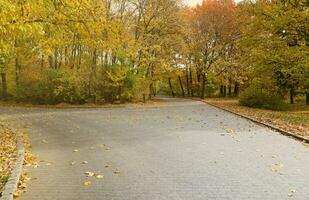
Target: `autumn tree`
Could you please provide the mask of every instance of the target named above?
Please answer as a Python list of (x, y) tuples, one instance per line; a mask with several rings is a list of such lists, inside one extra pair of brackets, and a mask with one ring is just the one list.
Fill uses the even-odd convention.
[(308, 37), (309, 33), (308, 18), (308, 2), (304, 0), (289, 1), (281, 0), (269, 1), (260, 0), (256, 1), (247, 1), (239, 5), (239, 15), (242, 20), (242, 36), (240, 41), (240, 45), (242, 53), (242, 64), (250, 67), (252, 80), (260, 80), (265, 83), (263, 80), (270, 79), (270, 89), (274, 86), (278, 87), (278, 92), (285, 94), (288, 90), (290, 93), (290, 102), (294, 104), (294, 97), (298, 89), (304, 92), (308, 91), (309, 60)]
[(190, 59), (194, 62), (196, 69), (197, 79), (200, 84), (199, 94), (201, 98), (204, 98), (207, 78), (210, 74), (220, 75), (226, 68), (231, 66), (231, 63), (228, 61), (233, 53), (233, 41), (236, 40), (237, 35), (236, 12), (236, 7), (233, 1), (227, 1), (207, 0), (202, 2), (203, 3), (192, 10), (189, 23), (191, 29), (188, 38), (190, 38), (188, 42), (191, 53)]

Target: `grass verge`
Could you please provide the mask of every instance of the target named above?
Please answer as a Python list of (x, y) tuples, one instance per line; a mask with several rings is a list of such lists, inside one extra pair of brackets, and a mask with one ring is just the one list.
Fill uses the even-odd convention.
[(286, 111), (274, 111), (263, 109), (251, 108), (242, 106), (238, 103), (238, 99), (211, 98), (204, 101), (213, 104), (238, 113), (246, 115), (255, 119), (259, 121), (271, 124), (278, 127), (282, 129), (302, 136), (309, 137), (309, 106), (300, 104), (290, 105)]

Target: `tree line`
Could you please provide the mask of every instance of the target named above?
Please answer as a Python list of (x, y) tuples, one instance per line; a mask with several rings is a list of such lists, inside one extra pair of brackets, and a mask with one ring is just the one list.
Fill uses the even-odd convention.
[(49, 0), (45, 1), (25, 0), (0, 0), (0, 70), (1, 98), (43, 104), (54, 104), (63, 102), (79, 104), (89, 102), (100, 103), (120, 101), (136, 101), (150, 99), (159, 92), (182, 96), (238, 96), (240, 92), (248, 90), (264, 91), (263, 96), (275, 94), (283, 99), (288, 93), (293, 104), (295, 94), (306, 95), (309, 104), (309, 84), (308, 41), (309, 37), (308, 4), (307, 0), (272, 0), (244, 1), (238, 4), (230, 0), (207, 0), (193, 8), (188, 7), (180, 0)]

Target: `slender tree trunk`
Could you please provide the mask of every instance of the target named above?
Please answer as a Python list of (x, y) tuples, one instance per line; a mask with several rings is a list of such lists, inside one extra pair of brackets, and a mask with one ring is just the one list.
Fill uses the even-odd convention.
[(175, 93), (174, 93), (172, 85), (171, 78), (168, 79), (170, 89), (171, 91), (172, 96), (175, 97)]
[(179, 83), (182, 91), (182, 96), (185, 97), (185, 93), (184, 89), (181, 78), (182, 77), (178, 76)]
[(53, 68), (53, 60), (52, 56), (48, 56), (48, 59), (50, 68)]
[(231, 79), (229, 79), (228, 92), (228, 96), (231, 97), (232, 95), (232, 83)]
[(64, 52), (64, 63), (66, 67), (68, 63), (67, 54), (67, 47), (65, 47)]
[(230, 84), (228, 87), (228, 96), (231, 97), (232, 95), (232, 86)]
[(193, 98), (194, 94), (194, 93), (192, 89), (193, 83), (193, 81), (192, 70), (190, 66), (189, 70), (190, 74), (189, 72), (190, 77), (189, 75), (190, 79), (190, 89), (191, 95)]
[(42, 55), (41, 60), (41, 71), (43, 71), (44, 67), (44, 55)]
[(201, 97), (201, 86), (200, 88), (201, 84), (201, 78), (199, 73), (197, 72), (196, 71), (197, 75), (197, 85), (198, 89), (197, 87), (198, 94), (197, 95)]
[(290, 104), (294, 104), (294, 96), (295, 90), (294, 92), (294, 87), (291, 87), (290, 92)]
[(149, 98), (151, 101), (152, 97), (153, 89), (153, 84), (152, 82), (149, 86)]
[(220, 94), (223, 98), (224, 92), (224, 86), (222, 85), (220, 85)]
[[(96, 49), (93, 51), (92, 66), (90, 78), (90, 90), (93, 90), (93, 93), (91, 95), (93, 96), (93, 100), (95, 104), (96, 102), (96, 89), (95, 84), (96, 78), (97, 56), (97, 51)], [(119, 99), (121, 95), (121, 87), (119, 86), (118, 90), (119, 94)]]
[(1, 75), (2, 87), (2, 97), (3, 99), (7, 99), (7, 86), (6, 73), (3, 73), (2, 71)]
[(306, 104), (309, 105), (309, 92), (306, 92)]
[(186, 77), (187, 91), (187, 95), (189, 98), (190, 94), (190, 89), (189, 76), (189, 70), (187, 67), (186, 72)]
[(155, 87), (153, 87), (153, 94), (155, 98), (157, 95), (157, 88)]
[(58, 54), (57, 49), (55, 49), (54, 54), (54, 69), (57, 69), (58, 67)]
[(62, 48), (59, 52), (59, 55), (60, 59), (59, 57), (58, 69), (60, 69), (62, 65), (63, 59), (63, 53)]
[(79, 45), (78, 50), (78, 65), (77, 67), (79, 70), (82, 62), (82, 47), (83, 46)]
[(205, 91), (206, 87), (205, 89), (206, 85), (206, 76), (204, 75), (202, 75), (202, 79), (201, 84), (202, 82), (201, 91), (201, 99), (204, 99), (205, 97)]
[(235, 82), (234, 91), (234, 96), (238, 96), (239, 92), (239, 86), (238, 82)]
[(227, 93), (226, 92), (226, 86), (224, 84), (223, 89), (223, 95), (225, 98)]
[(93, 52), (93, 57), (92, 68), (93, 78), (96, 78), (97, 70), (97, 52), (96, 48)]
[(16, 84), (17, 89), (19, 85), (20, 73), (20, 67), (21, 69), (18, 58), (16, 56), (15, 61), (15, 76), (16, 76), (15, 78)]

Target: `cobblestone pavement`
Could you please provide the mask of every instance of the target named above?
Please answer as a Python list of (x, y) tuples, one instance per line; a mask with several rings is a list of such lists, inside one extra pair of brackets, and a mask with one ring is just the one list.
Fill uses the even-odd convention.
[[(292, 199), (309, 200), (309, 149), (299, 142), (263, 127), (218, 109), (197, 101), (174, 99), (165, 99), (162, 104), (149, 106), (130, 106), (123, 108), (85, 109), (67, 109), (63, 110), (43, 109), (12, 109), (0, 108), (0, 118), (7, 118), (28, 133), (39, 164), (38, 168), (29, 168), (29, 175), (32, 179), (28, 185), (28, 191), (22, 195), (21, 200), (170, 200), (193, 200), (224, 199), (239, 200), (244, 199), (275, 200)], [(87, 177), (84, 173), (88, 171), (104, 176), (103, 178)], [(88, 182), (89, 186), (85, 186), (83, 182)]]

